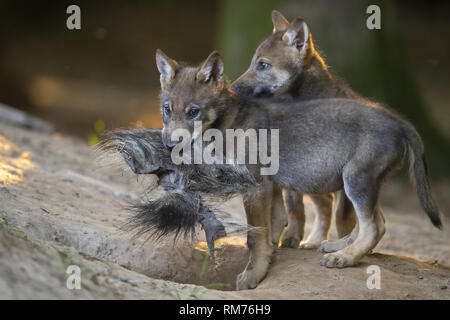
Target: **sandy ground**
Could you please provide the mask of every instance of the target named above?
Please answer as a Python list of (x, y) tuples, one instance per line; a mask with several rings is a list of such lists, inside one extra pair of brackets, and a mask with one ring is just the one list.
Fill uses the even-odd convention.
[[(145, 196), (144, 187), (151, 182), (110, 168), (100, 169), (94, 158), (93, 150), (81, 141), (56, 134), (48, 135), (26, 130), (0, 123), (0, 298), (97, 298), (226, 299), (381, 299), (450, 298), (450, 223), (444, 219), (444, 231), (435, 229), (420, 210), (412, 188), (397, 184), (388, 184), (383, 193), (382, 201), (387, 223), (387, 232), (373, 254), (364, 258), (357, 267), (342, 269), (327, 269), (319, 266), (320, 253), (314, 250), (287, 249), (278, 251), (266, 278), (256, 290), (233, 292), (236, 275), (245, 267), (248, 255), (243, 237), (230, 237), (218, 243), (222, 249), (218, 254), (218, 266), (212, 266), (205, 252), (203, 242), (182, 240), (175, 243), (169, 239), (155, 243), (133, 238), (120, 230), (129, 213), (123, 207)], [(66, 267), (70, 264), (79, 265), (82, 271), (82, 290), (73, 291), (66, 288)], [(368, 290), (366, 283), (368, 265), (378, 265), (381, 271), (381, 289)], [(449, 212), (449, 185), (434, 185), (438, 202), (444, 212)], [(242, 208), (238, 199), (228, 205), (242, 216)], [(309, 211), (307, 228), (311, 227), (312, 216)], [(333, 229), (330, 237), (336, 237)]]

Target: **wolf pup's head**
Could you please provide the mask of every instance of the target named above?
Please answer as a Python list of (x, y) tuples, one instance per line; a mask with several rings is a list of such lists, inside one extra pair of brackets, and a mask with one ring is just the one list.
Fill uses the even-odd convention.
[(218, 53), (213, 51), (203, 63), (198, 66), (190, 66), (183, 63), (179, 63), (165, 55), (159, 48), (156, 53), (156, 61), (157, 67), (160, 73), (161, 89), (161, 110), (163, 117), (164, 126), (162, 134), (163, 141), (166, 146), (170, 148), (174, 147), (179, 141), (172, 141), (172, 133), (178, 129), (182, 129), (186, 130), (190, 133), (192, 140), (196, 140), (194, 126), (200, 120), (202, 124), (202, 131), (208, 129), (221, 114), (221, 101), (224, 91), (228, 90), (225, 78), (223, 74), (224, 68), (222, 59)]
[(272, 13), (272, 19), (274, 27), (273, 33), (269, 36), (258, 46), (247, 71), (233, 83), (231, 87), (240, 94), (257, 97), (262, 96), (276, 96), (286, 94), (292, 87), (299, 78), (301, 74), (308, 66), (314, 53), (314, 49), (310, 31), (306, 23), (300, 18), (295, 18), (290, 24), (280, 12), (274, 10)]

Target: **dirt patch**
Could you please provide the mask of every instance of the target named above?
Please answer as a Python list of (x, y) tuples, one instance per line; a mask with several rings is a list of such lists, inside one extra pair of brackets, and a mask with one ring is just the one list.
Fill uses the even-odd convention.
[[(340, 270), (319, 267), (320, 252), (305, 250), (278, 250), (268, 275), (257, 289), (243, 292), (209, 290), (203, 287), (177, 284), (173, 282), (203, 285), (207, 287), (233, 290), (236, 276), (246, 265), (248, 254), (243, 236), (228, 238), (218, 244), (222, 248), (217, 254), (217, 266), (211, 265), (202, 242), (183, 240), (174, 243), (171, 239), (155, 242), (135, 239), (120, 230), (127, 217), (126, 205), (145, 196), (145, 189), (152, 180), (135, 177), (115, 169), (99, 169), (92, 150), (82, 141), (56, 134), (50, 135), (25, 130), (1, 123), (0, 134), (0, 218), (8, 233), (0, 236), (4, 247), (12, 247), (14, 252), (0, 249), (0, 292), (3, 297), (118, 298), (179, 298), (310, 299), (348, 298), (355, 299), (450, 298), (449, 282), (450, 270), (442, 265), (450, 265), (449, 233), (450, 227), (447, 221), (443, 232), (435, 230), (416, 206), (412, 211), (389, 203), (384, 209), (387, 221), (387, 233), (376, 249), (378, 253), (364, 258), (359, 266)], [(70, 250), (76, 264), (95, 264), (93, 273), (89, 273), (88, 292), (66, 294), (64, 271), (57, 250)], [(92, 280), (97, 269), (106, 264), (122, 273), (121, 280), (110, 295), (105, 281)], [(9, 272), (15, 263), (42, 269), (41, 279), (53, 279), (53, 290), (40, 282)], [(366, 285), (368, 265), (379, 265), (381, 272), (381, 290), (369, 290)], [(243, 217), (242, 206), (238, 198), (227, 206)], [(155, 284), (182, 291), (179, 296), (166, 294)], [(390, 255), (383, 255), (379, 252), (415, 257), (430, 264)], [(401, 196), (402, 202), (413, 203), (413, 193)], [(189, 291), (197, 287), (201, 295), (190, 296)], [(388, 186), (387, 192), (399, 192), (396, 185)], [(43, 248), (53, 248), (47, 257)], [(24, 237), (19, 236), (10, 230), (18, 230)], [(27, 281), (34, 282), (33, 286), (27, 287)], [(311, 222), (311, 215), (308, 211), (307, 219)], [(33, 247), (40, 248), (34, 254)], [(128, 284), (138, 282), (137, 286)]]
[[(36, 133), (5, 126), (6, 131), (0, 140), (2, 147), (2, 159), (8, 164), (8, 174), (2, 175), (2, 187), (0, 191), (1, 213), (11, 225), (19, 228), (32, 238), (53, 241), (72, 247), (83, 253), (94, 256), (159, 279), (168, 279), (183, 283), (215, 284), (220, 283), (226, 288), (232, 288), (237, 274), (245, 267), (247, 258), (246, 253), (233, 254), (240, 245), (226, 244), (218, 255), (218, 267), (213, 267), (209, 262), (205, 273), (199, 278), (203, 263), (209, 261), (206, 252), (202, 246), (196, 247), (198, 242), (180, 239), (175, 243), (171, 238), (156, 242), (147, 242), (143, 239), (133, 239), (131, 234), (122, 232), (121, 228), (127, 220), (128, 211), (124, 208), (145, 195), (146, 186), (153, 182), (150, 178), (137, 181), (135, 177), (125, 172), (110, 169), (100, 170), (95, 160), (94, 151), (80, 141), (58, 136), (41, 135)], [(27, 162), (19, 161), (23, 154), (27, 155)], [(221, 263), (223, 254), (227, 256), (227, 263)], [(203, 235), (198, 231), (199, 240)]]

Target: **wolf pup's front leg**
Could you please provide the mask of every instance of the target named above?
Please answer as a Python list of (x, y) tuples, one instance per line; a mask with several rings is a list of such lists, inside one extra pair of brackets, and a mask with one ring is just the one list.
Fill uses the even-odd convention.
[(271, 213), (271, 208), (273, 192), (273, 185), (269, 182), (265, 182), (261, 186), (252, 190), (246, 197), (244, 202), (247, 218), (247, 222), (252, 228), (247, 235), (247, 245), (250, 252), (249, 261), (244, 271), (238, 275), (236, 283), (236, 290), (240, 290), (253, 289), (263, 280), (267, 273), (272, 257), (274, 249), (271, 243), (270, 231)]

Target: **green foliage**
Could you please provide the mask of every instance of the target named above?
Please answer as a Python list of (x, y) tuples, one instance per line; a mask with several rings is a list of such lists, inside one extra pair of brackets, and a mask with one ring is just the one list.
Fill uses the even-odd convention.
[(223, 57), (226, 67), (226, 74), (231, 80), (235, 79), (247, 69), (249, 65), (254, 51), (259, 43), (271, 32), (273, 28), (271, 20), (271, 11), (280, 7), (280, 4), (287, 2), (282, 0), (236, 1), (222, 0), (220, 3), (220, 19), (218, 37), (219, 42), (218, 45), (219, 51)]

